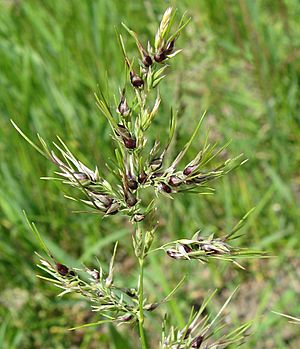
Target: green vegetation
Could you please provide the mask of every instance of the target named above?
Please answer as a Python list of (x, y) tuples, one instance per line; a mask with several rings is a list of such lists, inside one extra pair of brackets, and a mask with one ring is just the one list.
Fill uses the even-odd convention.
[[(206, 130), (210, 129), (210, 140), (223, 144), (229, 139), (233, 139), (227, 151), (231, 157), (243, 152), (250, 161), (217, 184), (215, 196), (183, 197), (174, 201), (162, 199), (160, 209), (169, 220), (161, 219), (158, 231), (163, 242), (184, 238), (202, 227), (204, 232), (230, 231), (240, 218), (254, 206), (257, 206), (243, 229), (244, 235), (238, 244), (266, 250), (276, 257), (266, 260), (251, 260), (244, 264), (246, 271), (221, 263), (203, 264), (165, 259), (162, 266), (152, 254), (145, 275), (145, 290), (152, 294), (159, 292), (158, 298), (163, 298), (192, 266), (184, 288), (178, 290), (176, 302), (170, 301), (166, 306), (177, 326), (182, 327), (191, 305), (200, 306), (212, 289), (218, 287), (219, 291), (210, 305), (212, 312), (216, 312), (236, 287), (241, 286), (227, 309), (233, 323), (254, 318), (253, 333), (245, 348), (299, 348), (299, 328), (271, 311), (276, 311), (300, 318), (299, 280), (299, 206), (300, 189), (299, 166), (299, 68), (300, 6), (297, 0), (259, 1), (186, 1), (174, 3), (182, 14), (187, 9), (193, 19), (179, 40), (185, 50), (173, 60), (168, 82), (161, 82), (162, 107), (153, 125), (157, 133), (167, 136), (170, 106), (174, 104), (179, 111), (178, 129), (173, 154), (182, 148), (195, 127), (204, 109), (208, 110), (201, 137), (193, 143), (187, 155), (190, 159), (205, 140)], [(142, 41), (153, 36), (160, 15), (167, 5), (158, 1), (27, 1), (1, 1), (0, 6), (0, 179), (0, 273), (1, 277), (0, 310), (0, 346), (4, 348), (97, 348), (131, 348), (137, 335), (133, 329), (106, 326), (69, 332), (68, 328), (97, 320), (97, 314), (91, 313), (87, 304), (71, 297), (55, 298), (57, 290), (36, 278), (34, 250), (40, 251), (39, 243), (30, 230), (22, 213), (23, 208), (42, 233), (44, 239), (56, 258), (73, 267), (80, 267), (82, 263), (97, 266), (96, 257), (106, 265), (111, 256), (114, 240), (118, 239), (122, 254), (117, 256), (116, 268), (128, 285), (136, 285), (131, 248), (131, 227), (124, 218), (104, 219), (97, 215), (76, 214), (72, 212), (83, 208), (76, 203), (68, 203), (61, 193), (66, 189), (57, 182), (39, 181), (38, 177), (51, 176), (54, 168), (25, 143), (8, 121), (11, 117), (32, 140), (37, 132), (45, 139), (52, 140), (59, 134), (82, 162), (104, 169), (107, 155), (113, 157), (109, 126), (96, 107), (93, 92), (105, 86), (108, 76), (112, 93), (118, 96), (118, 86), (124, 82), (116, 79), (124, 76), (121, 52), (116, 39), (114, 25), (121, 31), (120, 22), (124, 21), (138, 32)], [(160, 334), (160, 322), (153, 317), (151, 332)], [(129, 53), (135, 49), (132, 40), (126, 40)]]

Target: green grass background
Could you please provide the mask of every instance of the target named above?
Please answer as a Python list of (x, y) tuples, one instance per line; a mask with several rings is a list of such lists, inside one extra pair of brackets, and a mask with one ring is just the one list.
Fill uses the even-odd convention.
[[(170, 313), (174, 325), (182, 325), (192, 304), (197, 305), (210, 290), (218, 288), (219, 293), (211, 307), (212, 313), (238, 284), (241, 288), (228, 309), (228, 316), (235, 325), (245, 319), (254, 318), (253, 333), (244, 348), (300, 348), (299, 328), (270, 312), (274, 310), (300, 317), (300, 266), (299, 203), (300, 195), (299, 148), (300, 126), (299, 106), (300, 52), (300, 4), (298, 0), (184, 0), (180, 1), (40, 0), (0, 0), (0, 303), (0, 348), (137, 348), (137, 335), (134, 329), (124, 327), (114, 328), (107, 326), (68, 333), (67, 328), (97, 319), (82, 300), (70, 297), (56, 298), (57, 290), (36, 278), (36, 258), (33, 251), (40, 251), (40, 247), (26, 224), (22, 210), (35, 222), (56, 258), (73, 267), (81, 264), (95, 265), (95, 255), (103, 262), (108, 262), (114, 240), (120, 239), (116, 278), (120, 285), (135, 286), (137, 276), (131, 249), (131, 229), (124, 219), (115, 216), (103, 220), (97, 215), (72, 214), (72, 210), (81, 208), (63, 198), (66, 189), (54, 182), (41, 181), (39, 177), (52, 174), (55, 169), (19, 136), (10, 123), (10, 117), (33, 139), (37, 132), (50, 142), (60, 135), (79, 158), (90, 165), (98, 164), (101, 170), (113, 152), (107, 123), (95, 106), (93, 93), (109, 79), (109, 88), (116, 96), (124, 78), (122, 58), (115, 36), (115, 27), (123, 21), (138, 32), (143, 42), (153, 38), (161, 14), (169, 4), (175, 5), (182, 14), (186, 9), (193, 19), (176, 46), (185, 48), (183, 53), (174, 59), (168, 78), (161, 86), (162, 108), (153, 128), (153, 134), (164, 136), (171, 106), (180, 109), (175, 149), (180, 149), (192, 131), (204, 109), (208, 110), (204, 128), (187, 156), (191, 159), (209, 128), (211, 140), (222, 142), (233, 139), (226, 155), (233, 156), (242, 152), (249, 161), (240, 169), (214, 185), (216, 193), (213, 197), (185, 196), (160, 205), (161, 223), (156, 243), (191, 235), (200, 227), (206, 232), (228, 230), (252, 207), (257, 206), (243, 231), (246, 235), (238, 241), (239, 245), (267, 250), (275, 257), (268, 260), (246, 262), (247, 272), (223, 263), (206, 265), (175, 262), (158, 253), (151, 257), (146, 269), (146, 290), (151, 301), (165, 296), (184, 274), (190, 272), (185, 285), (177, 295), (177, 300), (169, 303), (161, 311)], [(148, 323), (149, 340), (158, 343), (161, 318), (155, 316)], [(125, 34), (129, 52), (134, 52), (134, 43)]]

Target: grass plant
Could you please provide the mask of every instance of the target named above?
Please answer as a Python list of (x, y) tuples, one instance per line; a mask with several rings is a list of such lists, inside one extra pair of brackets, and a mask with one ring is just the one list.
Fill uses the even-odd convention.
[[(88, 323), (73, 329), (106, 323), (125, 323), (138, 324), (141, 349), (149, 348), (145, 331), (145, 313), (154, 311), (169, 300), (179, 286), (175, 287), (167, 297), (154, 303), (147, 303), (147, 297), (144, 293), (144, 270), (148, 254), (163, 249), (169, 257), (177, 260), (184, 259), (188, 260), (195, 259), (205, 264), (212, 259), (230, 261), (240, 266), (236, 260), (240, 258), (261, 256), (262, 252), (230, 246), (229, 242), (236, 238), (249, 213), (226, 235), (215, 238), (213, 234), (206, 237), (199, 230), (191, 239), (187, 238), (168, 243), (155, 250), (151, 249), (159, 222), (160, 214), (155, 198), (145, 202), (142, 194), (147, 188), (151, 189), (156, 197), (162, 195), (171, 200), (179, 194), (210, 194), (214, 191), (209, 184), (225, 175), (246, 162), (239, 157), (220, 161), (215, 165), (210, 165), (226, 148), (228, 144), (218, 149), (216, 143), (211, 145), (206, 137), (203, 147), (190, 162), (186, 162), (185, 155), (197, 136), (205, 116), (204, 112), (190, 138), (176, 156), (172, 160), (168, 159), (169, 152), (176, 130), (176, 112), (171, 107), (169, 129), (165, 142), (160, 138), (156, 138), (152, 144), (147, 134), (153, 121), (158, 117), (161, 100), (159, 89), (161, 83), (165, 78), (169, 63), (182, 50), (175, 48), (181, 32), (188, 24), (190, 20), (183, 15), (176, 28), (174, 26), (176, 12), (170, 6), (163, 14), (153, 42), (149, 41), (146, 46), (141, 43), (136, 32), (123, 25), (135, 42), (141, 58), (132, 59), (128, 56), (122, 35), (116, 32), (125, 63), (125, 84), (120, 90), (120, 99), (114, 108), (108, 97), (100, 90), (99, 95), (95, 94), (97, 106), (110, 124), (112, 138), (115, 144), (115, 160), (106, 165), (111, 178), (115, 177), (115, 182), (109, 182), (103, 171), (99, 171), (97, 166), (92, 170), (78, 160), (63, 141), (58, 137), (59, 144), (53, 142), (53, 146), (58, 150), (59, 155), (52, 151), (43, 138), (38, 135), (40, 146), (31, 141), (12, 120), (13, 125), (25, 140), (58, 168), (57, 177), (47, 177), (43, 179), (58, 180), (80, 191), (82, 196), (66, 196), (71, 200), (85, 204), (93, 210), (100, 213), (104, 217), (120, 214), (127, 216), (134, 229), (132, 236), (133, 248), (139, 267), (137, 288), (120, 287), (114, 283), (114, 263), (116, 256), (118, 242), (116, 242), (107, 273), (101, 268), (84, 270), (90, 277), (88, 282), (78, 275), (78, 271), (57, 261), (32, 222), (31, 229), (36, 235), (49, 259), (40, 257), (40, 268), (51, 276), (38, 276), (44, 280), (49, 281), (62, 290), (59, 296), (77, 292), (91, 304), (93, 311), (99, 312), (100, 320), (95, 323)], [(218, 334), (224, 326), (213, 328), (229, 301), (230, 297), (215, 317), (202, 315), (207, 303), (196, 314), (191, 313), (190, 318), (182, 330), (170, 329), (170, 334), (165, 333), (167, 326), (164, 322), (161, 348), (199, 348), (204, 345), (208, 348), (225, 348), (232, 344), (239, 344), (244, 342), (250, 323), (243, 324), (236, 329), (227, 333)], [(127, 92), (130, 87), (133, 93)]]
[[(183, 1), (176, 4), (181, 14), (187, 8), (193, 19), (182, 33), (177, 45), (184, 48), (168, 69), (169, 83), (161, 81), (159, 117), (154, 119), (147, 135), (151, 144), (158, 138), (163, 138), (169, 125), (170, 104), (177, 113), (177, 128), (167, 160), (173, 160), (184, 146), (204, 109), (208, 111), (199, 133), (185, 154), (186, 163), (191, 162), (205, 141), (205, 128), (210, 128), (209, 141), (225, 143), (231, 138), (230, 154), (244, 153), (250, 161), (214, 183), (215, 195), (198, 196), (176, 193), (174, 200), (168, 200), (160, 192), (156, 200), (160, 218), (152, 248), (157, 249), (173, 241), (172, 248), (183, 239), (190, 240), (201, 226), (204, 237), (225, 237), (239, 218), (256, 206), (243, 228), (246, 233), (233, 246), (252, 246), (256, 250), (268, 250), (277, 258), (239, 261), (246, 271), (227, 263), (211, 262), (203, 266), (193, 259), (173, 260), (161, 249), (147, 255), (143, 290), (150, 304), (167, 297), (185, 274), (190, 274), (171, 299), (146, 316), (145, 325), (150, 334), (161, 333), (157, 314), (169, 313), (174, 331), (184, 329), (192, 305), (198, 310), (210, 290), (218, 287), (219, 291), (207, 306), (209, 313), (217, 314), (238, 284), (242, 285), (230, 305), (230, 317), (237, 327), (255, 317), (244, 348), (299, 348), (298, 329), (269, 310), (295, 315), (300, 314), (298, 289), (299, 211), (298, 206), (299, 68), (297, 48), (299, 3), (293, 0), (273, 2), (239, 2)], [(105, 166), (114, 156), (108, 125), (94, 106), (93, 91), (98, 91), (97, 83), (107, 96), (107, 77), (109, 81), (109, 103), (117, 108), (124, 85), (124, 55), (117, 44), (114, 26), (123, 21), (137, 32), (139, 40), (144, 44), (154, 34), (159, 15), (166, 5), (158, 2), (56, 1), (45, 3), (30, 0), (25, 2), (7, 1), (0, 2), (0, 79), (2, 86), (0, 97), (0, 148), (1, 152), (0, 215), (1, 252), (0, 339), (3, 348), (34, 347), (54, 348), (77, 347), (130, 348), (134, 346), (138, 338), (130, 326), (113, 327), (109, 325), (68, 332), (67, 328), (98, 321), (98, 313), (90, 312), (86, 302), (70, 296), (55, 298), (56, 290), (33, 276), (32, 267), (36, 261), (31, 252), (40, 248), (22, 213), (23, 208), (39, 228), (52, 256), (82, 277), (86, 274), (83, 265), (89, 265), (89, 270), (100, 269), (96, 256), (104, 270), (113, 252), (114, 241), (120, 240), (115, 262), (118, 284), (137, 288), (138, 273), (133, 264), (131, 245), (132, 226), (126, 213), (98, 219), (99, 210), (93, 209), (96, 215), (72, 214), (82, 208), (78, 202), (70, 201), (68, 207), (62, 194), (85, 200), (74, 188), (64, 186), (60, 181), (37, 181), (37, 176), (53, 177), (53, 168), (23, 143), (9, 122), (11, 117), (30, 139), (37, 130), (43, 139), (49, 140), (58, 134), (82, 163), (93, 169), (96, 163), (107, 180), (115, 185), (118, 181)], [(118, 32), (122, 34), (128, 57), (136, 56), (135, 40), (119, 25)], [(145, 202), (151, 202), (153, 193), (150, 187), (145, 190)], [(155, 347), (160, 339), (154, 335), (147, 339)], [(225, 161), (229, 153), (226, 149), (221, 157)], [(156, 94), (150, 102), (155, 103)]]

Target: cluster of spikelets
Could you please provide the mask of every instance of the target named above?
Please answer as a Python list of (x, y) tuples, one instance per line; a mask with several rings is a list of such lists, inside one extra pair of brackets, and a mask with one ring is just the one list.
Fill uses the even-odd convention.
[[(149, 211), (151, 207), (142, 211), (141, 206), (140, 192), (145, 188), (150, 187), (154, 188), (155, 192), (171, 196), (181, 192), (209, 192), (213, 190), (207, 186), (209, 182), (226, 174), (237, 165), (236, 159), (230, 159), (213, 168), (208, 168), (209, 163), (225, 148), (216, 150), (216, 144), (211, 145), (206, 142), (193, 160), (184, 165), (180, 164), (201, 126), (204, 114), (200, 119), (195, 131), (188, 142), (175, 158), (167, 163), (166, 156), (175, 131), (176, 123), (176, 113), (171, 109), (169, 136), (166, 144), (161, 144), (160, 140), (156, 140), (149, 150), (145, 133), (153, 122), (159, 110), (161, 100), (158, 88), (165, 75), (169, 61), (182, 50), (175, 50), (175, 45), (181, 31), (190, 22), (183, 17), (174, 33), (170, 34), (175, 13), (170, 7), (165, 13), (155, 37), (154, 48), (148, 41), (147, 50), (140, 42), (135, 32), (124, 26), (131, 36), (135, 39), (140, 56), (138, 67), (139, 73), (135, 67), (136, 59), (130, 60), (126, 52), (122, 36), (118, 36), (128, 72), (129, 80), (121, 92), (120, 102), (114, 107), (109, 104), (103, 93), (96, 97), (98, 106), (109, 122), (112, 129), (112, 136), (118, 146), (115, 150), (117, 163), (112, 166), (107, 165), (108, 169), (117, 179), (117, 183), (111, 184), (104, 178), (105, 174), (99, 173), (98, 169), (91, 170), (76, 158), (59, 137), (59, 144), (53, 143), (59, 155), (49, 148), (43, 139), (39, 137), (42, 147), (37, 149), (60, 169), (56, 174), (66, 183), (81, 190), (85, 197), (79, 199), (92, 208), (106, 215), (112, 215), (120, 212), (130, 216), (132, 221), (141, 221)], [(152, 108), (149, 107), (152, 90), (156, 90), (157, 97)], [(133, 90), (133, 97), (128, 102), (127, 91), (130, 86)]]
[(205, 299), (197, 312), (192, 310), (187, 323), (181, 330), (173, 327), (169, 328), (167, 318), (166, 316), (164, 320), (162, 330), (162, 339), (160, 345), (160, 349), (197, 349), (201, 348), (210, 349), (222, 349), (234, 344), (238, 346), (244, 342), (247, 336), (248, 331), (251, 326), (251, 321), (246, 322), (240, 326), (233, 329), (228, 328), (224, 319), (224, 311), (236, 291), (236, 289), (230, 296), (215, 316), (212, 316), (209, 312), (207, 308), (209, 304), (216, 292), (211, 293), (211, 295)]
[(57, 262), (49, 252), (49, 258), (47, 259), (39, 255), (40, 261), (39, 268), (48, 273), (52, 278), (40, 276), (40, 278), (50, 282), (63, 291), (58, 296), (62, 296), (68, 293), (78, 293), (90, 302), (93, 311), (100, 312), (104, 319), (98, 323), (109, 322), (121, 323), (130, 321), (135, 322), (137, 318), (138, 311), (137, 290), (133, 288), (120, 288), (115, 285), (114, 280), (114, 262), (117, 245), (116, 243), (109, 267), (108, 273), (104, 271), (99, 264), (99, 270), (86, 268), (82, 269), (72, 269), (63, 264)]
[[(47, 259), (39, 255), (40, 261), (39, 268), (47, 273), (52, 277), (39, 276), (39, 278), (50, 282), (63, 291), (58, 295), (61, 296), (71, 293), (75, 293), (79, 294), (90, 302), (93, 311), (101, 313), (103, 319), (99, 321), (72, 328), (77, 329), (89, 326), (93, 326), (111, 322), (120, 325), (125, 323), (129, 324), (133, 324), (137, 322), (139, 317), (138, 290), (134, 288), (130, 288), (118, 287), (114, 282), (114, 263), (117, 247), (116, 243), (107, 273), (105, 272), (99, 263), (99, 269), (90, 269), (86, 267), (83, 269), (72, 269), (56, 261), (45, 245), (45, 249), (50, 258)], [(162, 336), (160, 344), (160, 349), (188, 349), (196, 348), (217, 349), (226, 348), (231, 344), (241, 344), (248, 335), (248, 331), (251, 326), (251, 320), (235, 328), (227, 328), (228, 325), (224, 326), (224, 313), (225, 309), (231, 300), (236, 290), (235, 290), (227, 300), (215, 316), (211, 316), (208, 306), (216, 293), (215, 290), (210, 296), (205, 299), (197, 312), (192, 310), (189, 318), (185, 326), (181, 330), (169, 325), (169, 318), (165, 316), (162, 327)], [(160, 305), (168, 301), (174, 294), (180, 286), (183, 281), (183, 279), (167, 297), (158, 303), (150, 303), (144, 302), (143, 307), (144, 311), (149, 312), (156, 310)], [(31, 227), (39, 239), (41, 239), (40, 235), (33, 223)]]
[[(62, 296), (68, 293), (77, 293), (89, 300), (92, 305), (92, 310), (100, 313), (104, 319), (99, 321), (72, 328), (72, 330), (112, 322), (120, 325), (125, 323), (130, 324), (135, 324), (138, 320), (139, 313), (138, 302), (138, 293), (136, 289), (132, 288), (121, 288), (116, 286), (113, 281), (113, 264), (116, 247), (107, 274), (99, 265), (99, 270), (85, 268), (84, 270), (78, 269), (70, 269), (65, 265), (55, 262), (52, 256), (52, 262), (40, 256), (40, 268), (52, 276), (52, 278), (48, 278), (43, 276), (39, 276), (40, 278), (50, 282), (62, 290), (59, 296)], [(229, 297), (217, 314), (212, 318), (207, 307), (216, 292), (213, 292), (202, 304), (199, 310), (196, 313), (193, 309), (187, 323), (181, 330), (169, 325), (168, 317), (165, 316), (162, 328), (162, 336), (160, 344), (160, 349), (183, 349), (196, 348), (217, 349), (226, 348), (231, 344), (241, 344), (245, 339), (251, 326), (251, 321), (244, 323), (240, 326), (235, 328), (230, 328), (224, 327), (224, 317), (223, 313), (235, 292)], [(160, 305), (168, 301), (172, 296), (180, 285), (178, 285), (169, 296), (159, 303), (144, 304), (143, 307), (146, 312), (154, 311)]]
[[(223, 161), (219, 165), (212, 167), (211, 163), (223, 150), (227, 145), (217, 150), (216, 144), (210, 145), (206, 139), (203, 146), (190, 162), (184, 162), (184, 158), (200, 129), (205, 113), (201, 117), (191, 137), (175, 158), (170, 160), (168, 151), (174, 135), (176, 126), (176, 113), (171, 109), (169, 133), (165, 144), (161, 144), (160, 139), (150, 144), (146, 133), (157, 115), (161, 100), (159, 90), (159, 85), (166, 75), (170, 60), (181, 51), (175, 48), (180, 33), (189, 21), (183, 16), (177, 28), (171, 33), (176, 11), (169, 7), (164, 14), (155, 37), (154, 44), (142, 45), (136, 33), (123, 24), (124, 27), (136, 43), (139, 54), (139, 58), (131, 59), (127, 53), (122, 36), (118, 34), (118, 38), (124, 58), (127, 80), (124, 87), (120, 88), (120, 99), (112, 106), (102, 92), (95, 97), (97, 105), (110, 124), (115, 147), (116, 162), (112, 165), (107, 165), (107, 169), (117, 181), (109, 182), (105, 173), (100, 173), (97, 167), (93, 171), (77, 159), (60, 138), (58, 143), (53, 143), (56, 150), (51, 149), (42, 138), (38, 136), (41, 146), (36, 145), (14, 124), (19, 133), (39, 152), (54, 164), (59, 169), (56, 173), (63, 183), (80, 190), (83, 195), (67, 198), (84, 203), (104, 216), (121, 213), (129, 217), (135, 228), (133, 243), (135, 254), (143, 269), (143, 261), (151, 250), (151, 246), (155, 235), (155, 227), (141, 227), (146, 216), (154, 212), (156, 208), (154, 200), (146, 204), (142, 203), (141, 192), (146, 188), (152, 188), (156, 196), (162, 194), (172, 198), (178, 193), (190, 192), (197, 193), (211, 193), (210, 182), (223, 176), (244, 162), (236, 161), (239, 157)], [(90, 302), (93, 310), (101, 313), (102, 319), (95, 324), (107, 322), (126, 323), (139, 323), (141, 338), (143, 344), (143, 312), (154, 311), (157, 307), (170, 299), (182, 282), (181, 281), (165, 299), (149, 304), (143, 294), (143, 275), (141, 271), (137, 288), (125, 288), (116, 286), (113, 276), (113, 267), (116, 251), (116, 245), (106, 274), (100, 265), (98, 270), (87, 268), (76, 270), (57, 262), (43, 241), (35, 226), (30, 226), (40, 241), (48, 258), (40, 257), (40, 267), (52, 277), (39, 276), (62, 289), (61, 295), (68, 293), (78, 293)], [(240, 343), (249, 327), (248, 323), (226, 334), (221, 334), (223, 325), (218, 325), (219, 318), (229, 299), (215, 318), (202, 314), (209, 301), (205, 301), (199, 312), (193, 313), (184, 329), (179, 330), (172, 327), (167, 331), (167, 320), (164, 321), (161, 348), (224, 348), (231, 343)], [(198, 232), (192, 237), (171, 242), (157, 249), (162, 249), (172, 258), (185, 260), (196, 259), (201, 262), (207, 262), (211, 259), (220, 259), (238, 264), (236, 258), (258, 256), (259, 252), (234, 247), (229, 244), (245, 221), (246, 215), (227, 235), (217, 238), (212, 235), (207, 237), (203, 236)], [(152, 91), (156, 91), (156, 97), (152, 98)], [(147, 348), (144, 341), (143, 348)]]
[[(137, 290), (133, 288), (119, 288), (113, 282), (113, 264), (116, 248), (115, 249), (107, 275), (99, 265), (99, 270), (86, 268), (83, 270), (77, 269), (73, 270), (62, 264), (55, 262), (52, 256), (52, 263), (40, 256), (40, 268), (52, 276), (52, 278), (48, 278), (43, 276), (39, 276), (40, 278), (50, 282), (59, 288), (63, 290), (59, 296), (69, 293), (77, 293), (87, 299), (91, 302), (93, 311), (100, 312), (104, 319), (94, 323), (90, 323), (85, 325), (72, 328), (75, 329), (112, 322), (119, 324), (129, 323), (133, 324), (137, 321), (138, 315), (138, 303)], [(216, 316), (212, 317), (209, 313), (207, 307), (216, 292), (215, 290), (203, 303), (196, 313), (193, 309), (187, 323), (182, 330), (169, 325), (167, 315), (164, 319), (162, 329), (162, 338), (160, 344), (160, 349), (217, 348), (219, 349), (228, 347), (231, 344), (243, 342), (251, 325), (251, 321), (247, 322), (236, 328), (225, 331), (223, 313), (235, 292), (229, 297)], [(169, 296), (159, 303), (148, 304), (144, 304), (144, 310), (148, 312), (154, 310), (160, 305), (169, 300), (179, 286), (179, 284)]]
[(197, 231), (191, 239), (180, 239), (176, 241), (170, 242), (160, 247), (160, 249), (163, 249), (171, 258), (181, 260), (188, 260), (195, 259), (203, 263), (208, 263), (211, 259), (215, 259), (232, 262), (240, 268), (244, 269), (237, 261), (237, 259), (258, 257), (262, 257), (262, 252), (246, 248), (242, 248), (230, 245), (230, 241), (239, 237), (238, 233), (245, 223), (249, 215), (254, 210), (252, 209), (241, 219), (229, 233), (220, 237), (215, 237), (214, 234), (207, 236), (202, 235), (200, 231)]
[[(39, 274), (38, 277), (53, 284), (55, 286), (62, 290), (59, 294), (60, 297), (66, 294), (75, 293), (80, 295), (90, 303), (93, 311), (99, 312), (104, 319), (97, 322), (77, 327), (78, 328), (110, 322), (119, 324), (124, 323), (136, 323), (139, 318), (139, 310), (138, 289), (122, 287), (117, 286), (114, 280), (114, 265), (117, 248), (117, 242), (115, 245), (110, 263), (109, 264), (108, 270), (104, 270), (100, 263), (98, 269), (85, 267), (81, 269), (70, 267), (57, 261), (45, 244), (39, 232), (34, 223), (30, 223), (27, 219), (28, 224), (32, 231), (36, 236), (47, 255), (47, 258), (37, 254), (40, 261), (39, 268), (51, 276), (51, 278)], [(183, 282), (184, 277), (180, 282), (170, 293), (166, 298), (154, 303), (148, 303), (146, 299), (143, 300), (143, 310), (147, 312), (153, 311), (170, 299)]]

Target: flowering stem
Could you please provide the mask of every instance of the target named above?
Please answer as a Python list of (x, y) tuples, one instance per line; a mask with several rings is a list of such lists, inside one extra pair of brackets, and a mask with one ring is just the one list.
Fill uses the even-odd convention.
[(139, 286), (138, 290), (139, 300), (139, 330), (142, 349), (147, 349), (147, 345), (144, 330), (143, 325), (144, 321), (143, 302), (143, 289), (144, 269), (144, 258), (139, 258), (140, 271), (139, 278)]

